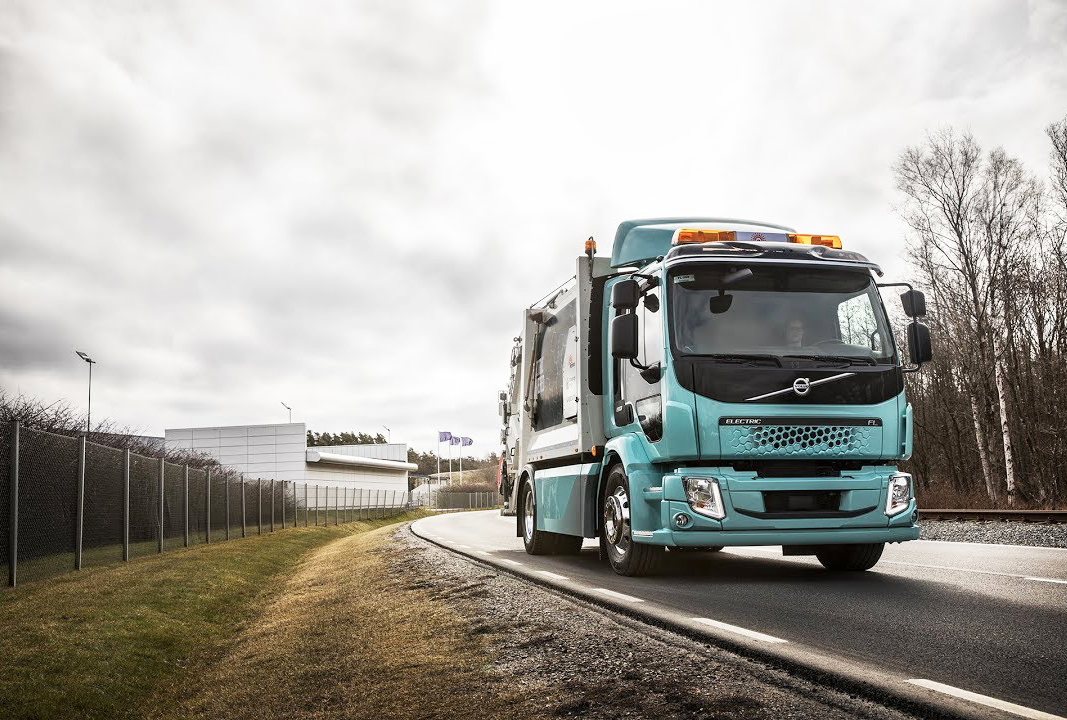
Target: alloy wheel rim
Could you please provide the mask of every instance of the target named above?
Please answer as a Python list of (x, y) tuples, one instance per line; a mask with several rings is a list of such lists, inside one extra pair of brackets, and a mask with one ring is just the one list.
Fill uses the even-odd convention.
[(630, 547), (630, 523), (629, 500), (625, 487), (620, 486), (605, 500), (604, 509), (604, 521), (605, 537), (608, 547), (620, 558), (625, 556)]
[(532, 539), (534, 518), (533, 512), (534, 508), (534, 499), (532, 489), (527, 485), (524, 496), (523, 509), (523, 523), (525, 539), (529, 540)]

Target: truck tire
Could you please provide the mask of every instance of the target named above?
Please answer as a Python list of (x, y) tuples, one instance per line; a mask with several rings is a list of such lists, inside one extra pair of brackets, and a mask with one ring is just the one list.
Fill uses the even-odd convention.
[(630, 496), (628, 479), (621, 465), (615, 465), (609, 473), (601, 506), (601, 542), (603, 551), (614, 571), (621, 575), (635, 577), (649, 574), (657, 568), (662, 558), (663, 550), (660, 546), (634, 543), (631, 536), (630, 517)]
[(533, 483), (526, 478), (520, 487), (518, 512), (524, 545), (527, 553), (533, 555), (576, 554), (580, 551), (583, 538), (579, 537), (538, 530), (536, 526), (536, 502), (533, 491)]
[(881, 557), (884, 547), (884, 543), (873, 543), (871, 544), (855, 544), (829, 545), (817, 550), (816, 556), (820, 563), (827, 569), (837, 571), (865, 571), (873, 567)]

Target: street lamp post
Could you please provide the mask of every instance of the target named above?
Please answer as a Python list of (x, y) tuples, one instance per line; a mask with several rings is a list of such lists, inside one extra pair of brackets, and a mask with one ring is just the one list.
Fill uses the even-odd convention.
[(92, 360), (84, 351), (76, 351), (76, 354), (87, 363), (89, 367), (88, 380), (88, 406), (87, 413), (86, 436), (88, 436), (90, 430), (91, 414), (91, 380), (92, 366), (96, 361)]
[(382, 427), (387, 430), (388, 436), (387, 440), (391, 445), (391, 429), (388, 427), (383, 425)]
[(291, 408), (286, 403), (282, 402), (281, 401), (282, 406), (286, 408), (288, 410), (289, 416), (289, 422), (291, 425)]

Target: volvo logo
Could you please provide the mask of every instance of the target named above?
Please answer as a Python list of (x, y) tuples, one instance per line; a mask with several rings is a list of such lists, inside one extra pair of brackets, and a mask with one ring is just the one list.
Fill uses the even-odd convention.
[(808, 378), (797, 378), (793, 383), (792, 387), (794, 392), (799, 396), (805, 396), (810, 390), (811, 384)]

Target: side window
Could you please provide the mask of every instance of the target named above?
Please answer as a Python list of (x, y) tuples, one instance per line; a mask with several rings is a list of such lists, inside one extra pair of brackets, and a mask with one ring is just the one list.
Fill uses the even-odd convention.
[[(662, 403), (660, 391), (661, 384), (658, 379), (650, 383), (641, 373), (639, 369), (627, 362), (620, 363), (621, 387), (622, 400), (633, 404), (636, 417), (649, 440), (654, 442), (662, 438)], [(639, 318), (638, 334), (640, 341), (640, 349), (637, 361), (640, 365), (649, 366), (663, 363), (663, 319), (660, 300), (660, 287), (654, 287), (645, 295), (637, 311)]]
[[(573, 340), (576, 336), (576, 308), (574, 300), (562, 306), (555, 315), (547, 319), (539, 334), (539, 341), (534, 358), (534, 394), (536, 401), (536, 413), (534, 419), (534, 430), (540, 430), (558, 425), (565, 421), (564, 386), (570, 374), (569, 362), (575, 360)], [(577, 414), (576, 407), (573, 417), (567, 420), (575, 423)], [(576, 381), (570, 380), (572, 387), (576, 385)]]
[(864, 294), (849, 299), (839, 304), (837, 309), (840, 338), (843, 343), (871, 349), (876, 352), (881, 350), (881, 334), (877, 332), (877, 322), (874, 315), (869, 298)]

